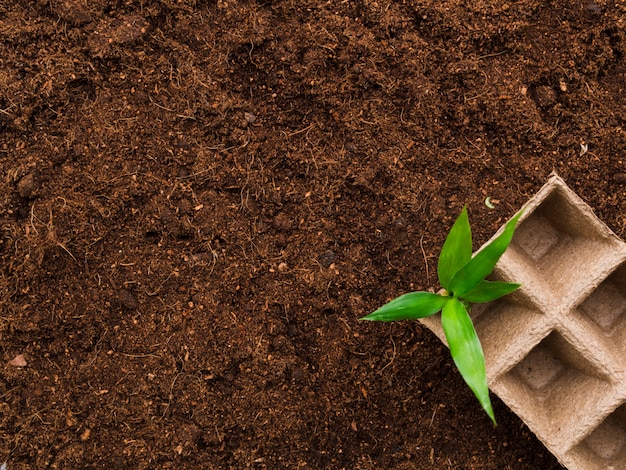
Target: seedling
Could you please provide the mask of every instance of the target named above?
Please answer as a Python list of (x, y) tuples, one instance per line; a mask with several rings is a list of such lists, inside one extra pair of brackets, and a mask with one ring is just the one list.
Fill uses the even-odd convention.
[(387, 322), (423, 318), (442, 312), (441, 319), (442, 325), (452, 358), (463, 378), (495, 425), (496, 422), (489, 395), (483, 350), (469, 314), (471, 304), (493, 301), (516, 290), (521, 284), (496, 281), (489, 281), (485, 279), (493, 270), (496, 264), (509, 245), (522, 212), (515, 215), (506, 225), (502, 233), (479, 251), (476, 255), (472, 257), (472, 234), (465, 206), (449, 233), (442, 248), (438, 263), (438, 278), (442, 288), (439, 293), (423, 292), (411, 292), (396, 298), (360, 320)]

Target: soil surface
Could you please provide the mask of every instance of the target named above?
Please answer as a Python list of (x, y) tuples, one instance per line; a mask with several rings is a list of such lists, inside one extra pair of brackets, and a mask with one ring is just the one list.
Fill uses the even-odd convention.
[(494, 428), (456, 371), (445, 346), (416, 322), (364, 324), (356, 320), (402, 292), (437, 288), (436, 260), (445, 236), (464, 203), (468, 205), (477, 248), (557, 171), (619, 236), (626, 229), (626, 63), (626, 3), (622, 0), (439, 0), (257, 0), (9, 0), (0, 5), (0, 460), (13, 469), (558, 469), (560, 465), (516, 416), (494, 396), (498, 426)]

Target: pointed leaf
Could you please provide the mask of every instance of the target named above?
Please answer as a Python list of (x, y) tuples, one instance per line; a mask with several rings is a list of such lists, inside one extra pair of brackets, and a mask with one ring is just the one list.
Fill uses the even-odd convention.
[(411, 292), (403, 295), (394, 299), (372, 313), (360, 319), (362, 320), (390, 322), (391, 321), (405, 320), (423, 318), (434, 314), (440, 311), (445, 303), (449, 298), (436, 294), (428, 292)]
[(453, 225), (445, 241), (441, 251), (438, 263), (438, 275), (440, 283), (443, 288), (448, 289), (449, 283), (457, 272), (471, 259), (472, 251), (472, 239), (471, 230), (468, 218), (466, 205)]
[(485, 277), (491, 273), (497, 262), (507, 248), (513, 236), (517, 222), (522, 214), (522, 210), (507, 223), (503, 232), (475, 255), (469, 262), (458, 271), (450, 282), (449, 291), (458, 297), (462, 297), (476, 287)]
[(495, 425), (496, 422), (489, 395), (483, 351), (471, 320), (464, 305), (458, 299), (452, 298), (444, 305), (442, 313), (442, 324), (452, 357), (458, 369), (466, 383), (474, 393), (483, 408)]
[(514, 291), (522, 284), (497, 281), (492, 282), (492, 281), (483, 280), (473, 289), (463, 296), (463, 300), (472, 303), (480, 303), (493, 301)]

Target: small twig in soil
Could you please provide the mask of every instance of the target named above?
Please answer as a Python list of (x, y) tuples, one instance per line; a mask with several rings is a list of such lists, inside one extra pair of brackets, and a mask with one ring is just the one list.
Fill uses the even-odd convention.
[(291, 132), (293, 133), (286, 134), (286, 137), (291, 137), (296, 135), (307, 131), (313, 128), (314, 127), (314, 123), (310, 125), (297, 131)]
[(146, 294), (149, 296), (156, 296), (166, 282), (171, 278), (174, 273), (173, 272), (169, 274), (164, 281), (160, 283), (158, 287), (153, 291), (151, 292), (147, 292), (146, 290)]
[(4, 109), (0, 109), (0, 113), (2, 113), (8, 116), (13, 116), (7, 111), (10, 109), (16, 106), (15, 105), (15, 104)]
[(420, 248), (424, 258), (426, 273), (428, 283), (430, 283), (430, 280), (429, 267), (426, 254), (423, 245), (423, 240), (424, 236), (422, 235), (420, 238)]
[(377, 373), (382, 374), (384, 370), (388, 367), (394, 362), (396, 355), (396, 346), (394, 340), (393, 342), (393, 338), (390, 338), (393, 346), (393, 352), (391, 360)]
[(399, 269), (391, 263), (390, 258), (390, 254), (388, 250), (387, 249), (386, 254), (385, 252), (387, 262), (391, 268), (395, 269)]
[(437, 410), (439, 407), (440, 406), (436, 406), (433, 411), (433, 412), (429, 426), (429, 428), (432, 427)]

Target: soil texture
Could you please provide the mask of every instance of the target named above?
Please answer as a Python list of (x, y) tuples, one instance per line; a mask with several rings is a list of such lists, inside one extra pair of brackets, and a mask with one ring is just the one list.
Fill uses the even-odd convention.
[(446, 348), (418, 323), (364, 324), (356, 320), (396, 296), (412, 290), (437, 289), (436, 262), (445, 235), (464, 204), (468, 205), (477, 248), (557, 171), (618, 235), (625, 233), (626, 210), (626, 3), (622, 0), (375, 0), (116, 0), (6, 0), (0, 6), (0, 459), (10, 469), (559, 469), (559, 463), (504, 404), (493, 397), (498, 426), (494, 428), (458, 374)]

